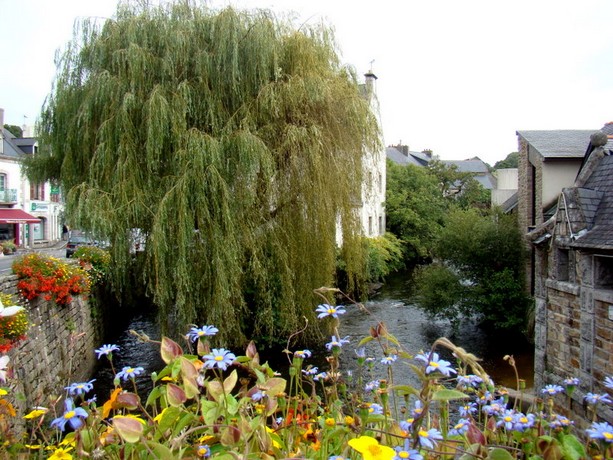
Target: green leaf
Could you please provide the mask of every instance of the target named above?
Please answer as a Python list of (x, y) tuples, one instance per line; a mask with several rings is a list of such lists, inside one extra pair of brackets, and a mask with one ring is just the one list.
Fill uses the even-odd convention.
[(586, 457), (585, 449), (583, 444), (579, 442), (575, 436), (571, 435), (561, 435), (561, 441), (565, 457), (571, 460), (579, 460)]
[(238, 375), (236, 370), (233, 370), (229, 376), (224, 380), (223, 385), (224, 391), (226, 394), (230, 394), (234, 388), (238, 380)]
[(276, 396), (284, 392), (286, 387), (287, 382), (284, 378), (273, 377), (268, 380), (262, 384), (261, 383), (261, 388), (267, 392), (271, 396)]
[(409, 394), (418, 395), (420, 394), (420, 391), (413, 387), (408, 385), (395, 385), (390, 388), (394, 391), (399, 395), (405, 395)]
[(488, 460), (514, 460), (514, 458), (507, 450), (499, 448), (494, 448), (489, 451), (489, 453), (487, 457)]
[(167, 391), (166, 393), (168, 402), (171, 406), (176, 406), (174, 407), (180, 406), (186, 402), (187, 398), (185, 392), (182, 388), (175, 384), (169, 383), (166, 387)]
[(178, 421), (173, 431), (173, 436), (178, 436), (183, 429), (189, 425), (198, 418), (193, 414), (188, 412), (183, 412)]
[(164, 386), (157, 386), (152, 389), (147, 398), (146, 404), (147, 408), (149, 406), (154, 406), (157, 399), (164, 394), (163, 390)]
[(158, 427), (160, 432), (164, 432), (171, 428), (171, 427), (176, 421), (181, 413), (181, 409), (177, 407), (169, 407), (164, 410), (159, 422)]
[(213, 425), (216, 421), (218, 417), (219, 412), (219, 408), (218, 404), (214, 401), (202, 400), (201, 405), (202, 415), (206, 424), (209, 425)]
[(120, 416), (116, 416), (112, 418), (113, 425), (116, 431), (125, 442), (131, 443), (135, 443), (139, 442), (143, 433), (144, 428), (141, 422), (135, 419), (128, 417)]
[(459, 391), (451, 389), (442, 389), (444, 390), (439, 390), (434, 393), (432, 399), (439, 401), (449, 401), (453, 400), (469, 398), (469, 396)]
[(165, 363), (168, 364), (174, 360), (177, 357), (183, 354), (182, 348), (175, 342), (167, 337), (163, 337), (160, 349), (161, 356)]
[(156, 442), (151, 441), (147, 441), (147, 445), (148, 447), (156, 457), (155, 458), (172, 460), (180, 458), (172, 453), (170, 449), (164, 445)]
[(373, 340), (373, 337), (371, 336), (366, 336), (359, 342), (358, 347), (359, 347), (368, 343)]
[(229, 414), (234, 415), (238, 414), (239, 404), (237, 400), (233, 395), (227, 393), (226, 398), (226, 408)]

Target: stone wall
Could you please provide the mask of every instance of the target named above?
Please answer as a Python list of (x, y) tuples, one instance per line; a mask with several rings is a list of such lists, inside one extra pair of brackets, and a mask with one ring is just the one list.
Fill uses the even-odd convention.
[[(613, 364), (613, 321), (609, 313), (613, 304), (613, 290), (595, 288), (593, 284), (595, 260), (592, 254), (573, 251), (570, 281), (555, 280), (552, 272), (546, 282), (546, 298), (537, 303), (535, 369), (535, 388), (542, 388), (549, 383), (563, 385), (564, 378), (577, 377), (581, 382), (569, 402), (562, 394), (557, 397), (558, 408), (578, 421), (580, 427), (592, 420), (594, 414), (590, 413), (584, 399), (587, 393), (610, 394), (603, 384), (605, 376), (612, 376)], [(613, 409), (599, 404), (597, 416), (601, 419), (613, 424)], [(573, 272), (580, 272), (581, 276), (573, 276)], [(583, 283), (577, 284), (579, 278)]]
[[(15, 396), (14, 404), (26, 414), (34, 406), (51, 407), (64, 393), (64, 387), (74, 382), (85, 381), (89, 379), (96, 363), (94, 350), (100, 342), (102, 335), (102, 320), (92, 310), (86, 299), (75, 297), (69, 306), (59, 306), (52, 302), (36, 299), (27, 307), (31, 326), (27, 334), (27, 339), (8, 352), (11, 361), (9, 367), (13, 369), (14, 374), (9, 383)], [(0, 276), (0, 291), (7, 293), (17, 294), (17, 276)]]

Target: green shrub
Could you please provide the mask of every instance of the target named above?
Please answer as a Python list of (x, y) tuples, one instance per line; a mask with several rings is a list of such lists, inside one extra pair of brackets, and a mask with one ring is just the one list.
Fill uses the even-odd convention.
[(93, 283), (100, 283), (105, 278), (109, 271), (111, 257), (108, 251), (94, 246), (82, 246), (77, 249), (74, 254), (74, 258), (78, 259), (82, 268), (88, 272), (91, 278)]
[(367, 271), (368, 281), (373, 282), (380, 281), (390, 273), (403, 267), (403, 250), (402, 243), (396, 236), (391, 233), (386, 233), (382, 236), (377, 238), (368, 238), (364, 240), (367, 247)]

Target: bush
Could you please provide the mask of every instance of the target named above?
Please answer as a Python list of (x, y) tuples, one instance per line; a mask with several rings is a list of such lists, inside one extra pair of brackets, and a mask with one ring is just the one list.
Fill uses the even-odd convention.
[(111, 258), (109, 252), (103, 249), (93, 246), (80, 246), (75, 252), (73, 256), (74, 258), (78, 259), (80, 265), (89, 275), (93, 284), (98, 284), (102, 282), (108, 274)]
[(376, 282), (381, 280), (390, 273), (403, 267), (403, 251), (402, 242), (394, 235), (389, 232), (378, 238), (365, 238), (367, 257), (367, 274), (369, 282)]
[(17, 247), (14, 242), (10, 241), (6, 241), (1, 244), (3, 254), (7, 255), (16, 252), (17, 248)]

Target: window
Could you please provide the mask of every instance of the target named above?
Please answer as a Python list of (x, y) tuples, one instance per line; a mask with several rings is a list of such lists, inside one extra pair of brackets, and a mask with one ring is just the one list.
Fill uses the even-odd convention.
[(7, 187), (7, 175), (3, 173), (0, 173), (0, 191), (5, 191)]
[(373, 221), (372, 216), (369, 216), (368, 219), (368, 236), (372, 235), (373, 231)]
[(44, 188), (44, 183), (40, 183), (38, 184), (30, 184), (30, 199), (33, 200), (41, 200), (41, 201), (45, 199)]
[(569, 249), (557, 249), (557, 281), (568, 281), (569, 279), (570, 268), (569, 261)]
[(594, 256), (594, 287), (600, 289), (613, 289), (613, 258), (605, 256)]

